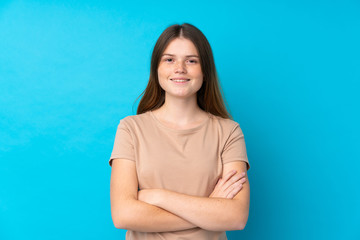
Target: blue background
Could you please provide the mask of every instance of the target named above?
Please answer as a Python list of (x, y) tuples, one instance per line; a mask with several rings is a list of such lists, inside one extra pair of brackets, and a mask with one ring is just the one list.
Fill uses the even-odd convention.
[(234, 120), (239, 122), (244, 133), (251, 167), (249, 174), (251, 189), (250, 216), (245, 230), (228, 232), (228, 239), (360, 239), (359, 115), (360, 65), (360, 2), (354, 0), (316, 1), (264, 1), (174, 1), (125, 1), (0, 1), (0, 239), (123, 239), (125, 231), (114, 228), (111, 218), (109, 189), (111, 168), (108, 163), (119, 119), (136, 113), (136, 99), (146, 86), (149, 74), (151, 51), (161, 32), (171, 24), (189, 22), (203, 31), (212, 46), (221, 83)]

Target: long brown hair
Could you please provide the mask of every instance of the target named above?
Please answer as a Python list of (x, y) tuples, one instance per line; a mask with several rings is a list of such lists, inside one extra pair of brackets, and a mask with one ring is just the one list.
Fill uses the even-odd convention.
[(201, 31), (193, 25), (186, 23), (180, 25), (178, 24), (172, 25), (165, 29), (158, 39), (153, 50), (151, 59), (150, 74), (149, 81), (146, 88), (137, 99), (143, 95), (139, 103), (137, 110), (137, 115), (152, 110), (160, 108), (165, 103), (165, 92), (160, 86), (158, 78), (158, 68), (161, 56), (170, 42), (176, 38), (183, 37), (193, 42), (199, 54), (201, 67), (204, 78), (202, 87), (197, 91), (197, 103), (201, 109), (214, 115), (226, 118), (232, 119), (232, 117), (226, 108), (216, 70), (212, 51), (209, 42)]

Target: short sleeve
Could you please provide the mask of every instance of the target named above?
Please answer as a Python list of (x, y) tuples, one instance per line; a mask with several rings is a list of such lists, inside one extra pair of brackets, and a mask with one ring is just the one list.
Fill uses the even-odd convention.
[(223, 150), (221, 155), (223, 164), (230, 162), (237, 161), (243, 161), (247, 163), (247, 170), (249, 170), (250, 166), (247, 156), (247, 154), (245, 142), (243, 133), (238, 123), (236, 125), (231, 132), (229, 137), (226, 142)]
[(113, 149), (109, 160), (109, 165), (112, 166), (112, 160), (116, 158), (126, 159), (130, 160), (135, 161), (135, 157), (133, 140), (129, 129), (125, 123), (124, 119), (121, 119), (119, 125), (118, 125), (115, 137)]

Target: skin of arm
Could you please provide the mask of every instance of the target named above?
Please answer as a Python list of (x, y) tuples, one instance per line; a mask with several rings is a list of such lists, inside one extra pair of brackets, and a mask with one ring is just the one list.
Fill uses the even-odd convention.
[[(240, 230), (244, 229), (248, 219), (250, 203), (250, 185), (246, 175), (246, 182), (242, 184), (242, 189), (237, 193), (233, 199), (206, 197), (200, 197), (187, 195), (163, 189), (147, 189), (139, 191), (139, 200), (143, 201), (168, 211), (176, 215), (201, 228), (212, 231), (217, 231)], [(232, 170), (236, 170), (239, 174), (247, 171), (247, 164), (242, 161), (235, 161), (223, 165), (223, 176), (230, 172)]]
[(142, 201), (138, 201), (138, 183), (135, 164), (133, 161), (123, 159), (112, 159), (112, 168), (110, 184), (111, 216), (115, 227), (118, 228), (144, 232), (154, 232), (175, 231), (189, 229), (197, 227), (197, 226), (182, 218), (166, 210)]

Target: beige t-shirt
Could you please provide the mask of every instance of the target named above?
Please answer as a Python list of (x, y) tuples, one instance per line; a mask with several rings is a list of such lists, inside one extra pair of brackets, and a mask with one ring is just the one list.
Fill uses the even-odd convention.
[[(120, 120), (116, 133), (113, 150), (109, 161), (110, 167), (113, 159), (127, 159), (135, 162), (139, 185), (139, 189), (161, 188), (194, 196), (208, 197), (214, 189), (217, 181), (222, 174), (223, 164), (235, 161), (243, 161), (247, 163), (247, 168), (250, 168), (247, 156), (243, 132), (237, 122), (210, 114), (208, 118), (199, 126), (184, 130), (176, 130), (168, 127), (158, 120), (152, 112), (148, 112), (126, 117)], [(170, 232), (148, 233), (128, 230), (126, 234), (126, 239), (147, 240), (164, 239), (168, 240), (183, 239), (214, 240), (227, 239), (225, 232), (217, 232), (209, 231), (199, 228)]]

